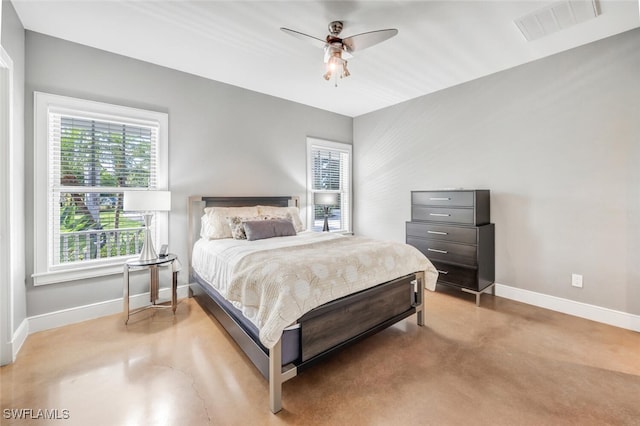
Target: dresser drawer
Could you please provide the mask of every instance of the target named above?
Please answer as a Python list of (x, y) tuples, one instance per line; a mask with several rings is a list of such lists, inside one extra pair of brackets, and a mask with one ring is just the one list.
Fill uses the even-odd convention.
[(426, 239), (407, 236), (407, 243), (417, 248), (431, 260), (439, 260), (447, 262), (459, 263), (472, 266), (477, 265), (477, 246), (454, 243), (431, 239)]
[(406, 235), (410, 236), (434, 239), (470, 244), (477, 244), (477, 228), (473, 227), (466, 227), (447, 225), (442, 225), (430, 223), (412, 222), (407, 222), (406, 227)]
[(439, 274), (438, 279), (438, 283), (453, 285), (466, 288), (477, 291), (479, 291), (477, 273), (478, 273), (477, 269), (464, 267), (437, 262), (432, 262), (434, 266), (438, 271)]
[(474, 207), (475, 191), (416, 191), (412, 193), (412, 204), (416, 204), (432, 206), (439, 206), (446, 207), (450, 206), (461, 207)]
[(474, 210), (470, 208), (451, 208), (429, 207), (417, 205), (412, 205), (412, 220), (419, 220), (435, 222), (450, 223), (454, 223), (474, 225), (475, 223), (475, 219)]

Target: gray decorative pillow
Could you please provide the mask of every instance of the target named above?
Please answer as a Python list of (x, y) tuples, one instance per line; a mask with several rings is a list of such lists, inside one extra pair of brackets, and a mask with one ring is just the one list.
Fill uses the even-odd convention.
[(296, 232), (292, 222), (286, 219), (276, 218), (277, 219), (257, 220), (249, 220), (243, 222), (246, 238), (251, 241), (275, 237), (292, 236), (296, 235)]

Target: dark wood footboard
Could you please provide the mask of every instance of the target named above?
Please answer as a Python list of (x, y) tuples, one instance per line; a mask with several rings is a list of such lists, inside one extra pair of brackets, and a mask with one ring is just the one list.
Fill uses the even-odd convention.
[(302, 362), (307, 361), (320, 354), (336, 346), (341, 346), (363, 334), (388, 320), (404, 315), (408, 316), (415, 312), (414, 299), (413, 276), (400, 278), (364, 291), (359, 292), (326, 304), (313, 310), (302, 317), (299, 321), (301, 329), (301, 348)]

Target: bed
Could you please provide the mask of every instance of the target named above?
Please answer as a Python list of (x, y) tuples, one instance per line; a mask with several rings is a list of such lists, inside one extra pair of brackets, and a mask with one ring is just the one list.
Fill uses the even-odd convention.
[(273, 413), (280, 412), (282, 384), (332, 353), (386, 328), (414, 314), (419, 326), (424, 324), (423, 290), (436, 288), (437, 270), (418, 250), (405, 244), (384, 242), (359, 237), (305, 231), (299, 216), (299, 202), (297, 197), (216, 197), (192, 196), (189, 200), (190, 293), (200, 305), (210, 311), (269, 382), (269, 405)]

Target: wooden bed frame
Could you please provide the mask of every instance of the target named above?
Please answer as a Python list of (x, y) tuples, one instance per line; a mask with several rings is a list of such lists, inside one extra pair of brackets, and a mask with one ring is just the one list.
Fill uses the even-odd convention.
[(200, 305), (210, 311), (269, 382), (270, 408), (274, 414), (282, 409), (282, 384), (304, 370), (332, 353), (386, 328), (411, 315), (416, 313), (418, 326), (424, 325), (423, 306), (423, 295), (425, 282), (424, 270), (393, 280), (325, 304), (309, 312), (298, 320), (296, 326), (300, 326), (300, 359), (292, 364), (282, 365), (282, 339), (270, 350), (266, 350), (212, 298), (194, 278), (191, 263), (191, 251), (195, 242), (199, 238), (200, 222), (204, 207), (237, 207), (258, 205), (281, 206), (298, 206), (299, 202), (298, 197), (214, 197), (192, 196), (189, 200), (189, 264), (190, 292)]

